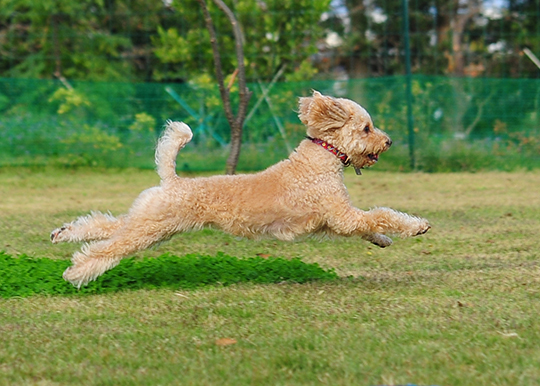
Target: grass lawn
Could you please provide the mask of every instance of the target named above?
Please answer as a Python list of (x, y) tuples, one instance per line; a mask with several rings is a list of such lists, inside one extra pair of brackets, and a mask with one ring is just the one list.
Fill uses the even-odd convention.
[[(213, 286), (190, 291), (165, 289), (125, 291), (102, 295), (80, 295), (0, 299), (0, 385), (393, 385), (410, 383), (420, 385), (540, 385), (540, 212), (540, 172), (453, 174), (399, 174), (368, 171), (359, 177), (347, 170), (346, 182), (354, 203), (361, 208), (386, 206), (427, 217), (434, 227), (426, 236), (396, 241), (390, 248), (380, 249), (356, 238), (329, 240), (306, 239), (291, 244), (273, 240), (251, 241), (208, 230), (181, 235), (137, 256), (157, 256), (167, 252), (179, 255), (198, 253), (213, 255), (220, 251), (239, 258), (266, 255), (294, 258), (335, 270), (342, 279), (326, 283)], [(11, 255), (24, 254), (37, 257), (68, 259), (79, 245), (51, 245), (48, 233), (58, 226), (92, 210), (110, 211), (114, 214), (125, 212), (140, 191), (160, 182), (154, 171), (124, 170), (60, 170), (0, 169), (0, 249)]]

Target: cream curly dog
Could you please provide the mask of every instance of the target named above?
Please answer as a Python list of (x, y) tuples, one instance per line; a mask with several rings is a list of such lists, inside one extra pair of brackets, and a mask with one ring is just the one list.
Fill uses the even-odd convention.
[(423, 234), (431, 228), (427, 220), (386, 208), (376, 208), (366, 211), (353, 207), (343, 181), (343, 168), (351, 165), (358, 171), (377, 162), (380, 154), (388, 149), (392, 143), (389, 137), (374, 126), (368, 112), (353, 101), (325, 96), (315, 91), (312, 97), (299, 98), (299, 117), (306, 126), (308, 136), (288, 158), (259, 173), (250, 175), (216, 176), (205, 178), (182, 178), (175, 173), (175, 159), (179, 150), (191, 140), (192, 132), (185, 123), (169, 122), (157, 145), (156, 156), (157, 171), (161, 179), (161, 185), (143, 191), (135, 201), (127, 214), (116, 218), (109, 214), (94, 212), (52, 231), (51, 242), (90, 242), (72, 256), (73, 265), (64, 272), (63, 277), (77, 287), (84, 285), (118, 264), (122, 258), (153, 245), (178, 233), (205, 227), (214, 227), (238, 236), (253, 237), (268, 235), (281, 240), (292, 240), (301, 235), (320, 233), (347, 236), (356, 235), (381, 247), (389, 246), (393, 242), (386, 234), (408, 237)]

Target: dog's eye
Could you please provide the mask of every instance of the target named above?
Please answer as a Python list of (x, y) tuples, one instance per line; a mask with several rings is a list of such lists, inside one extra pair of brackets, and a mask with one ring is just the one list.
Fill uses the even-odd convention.
[(369, 126), (365, 126), (363, 130), (364, 130), (365, 133), (369, 133), (370, 131), (370, 127)]

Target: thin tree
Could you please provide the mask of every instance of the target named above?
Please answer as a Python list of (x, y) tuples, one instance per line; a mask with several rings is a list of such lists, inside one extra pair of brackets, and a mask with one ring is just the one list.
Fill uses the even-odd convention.
[[(221, 97), (224, 106), (225, 114), (231, 130), (231, 136), (230, 153), (226, 165), (226, 174), (235, 174), (241, 148), (243, 126), (247, 111), (248, 104), (252, 93), (246, 86), (246, 81), (242, 35), (239, 24), (234, 14), (226, 4), (221, 0), (213, 0), (217, 7), (225, 14), (232, 26), (235, 40), (235, 50), (237, 62), (237, 68), (227, 88), (224, 83), (223, 69), (220, 55), (218, 42), (213, 22), (207, 6), (205, 0), (198, 0), (203, 10), (206, 26), (209, 31), (214, 60), (214, 64)], [(239, 102), (237, 111), (235, 116), (232, 107), (230, 90), (235, 78), (235, 73), (238, 79), (238, 86)]]

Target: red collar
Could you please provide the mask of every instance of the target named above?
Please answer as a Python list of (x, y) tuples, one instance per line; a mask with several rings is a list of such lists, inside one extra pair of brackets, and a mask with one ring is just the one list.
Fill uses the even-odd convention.
[(344, 153), (340, 151), (334, 146), (325, 141), (321, 140), (322, 139), (312, 138), (308, 137), (308, 139), (312, 141), (312, 142), (321, 146), (325, 149), (332, 153), (341, 160), (345, 167), (350, 165), (350, 160), (348, 156)]

